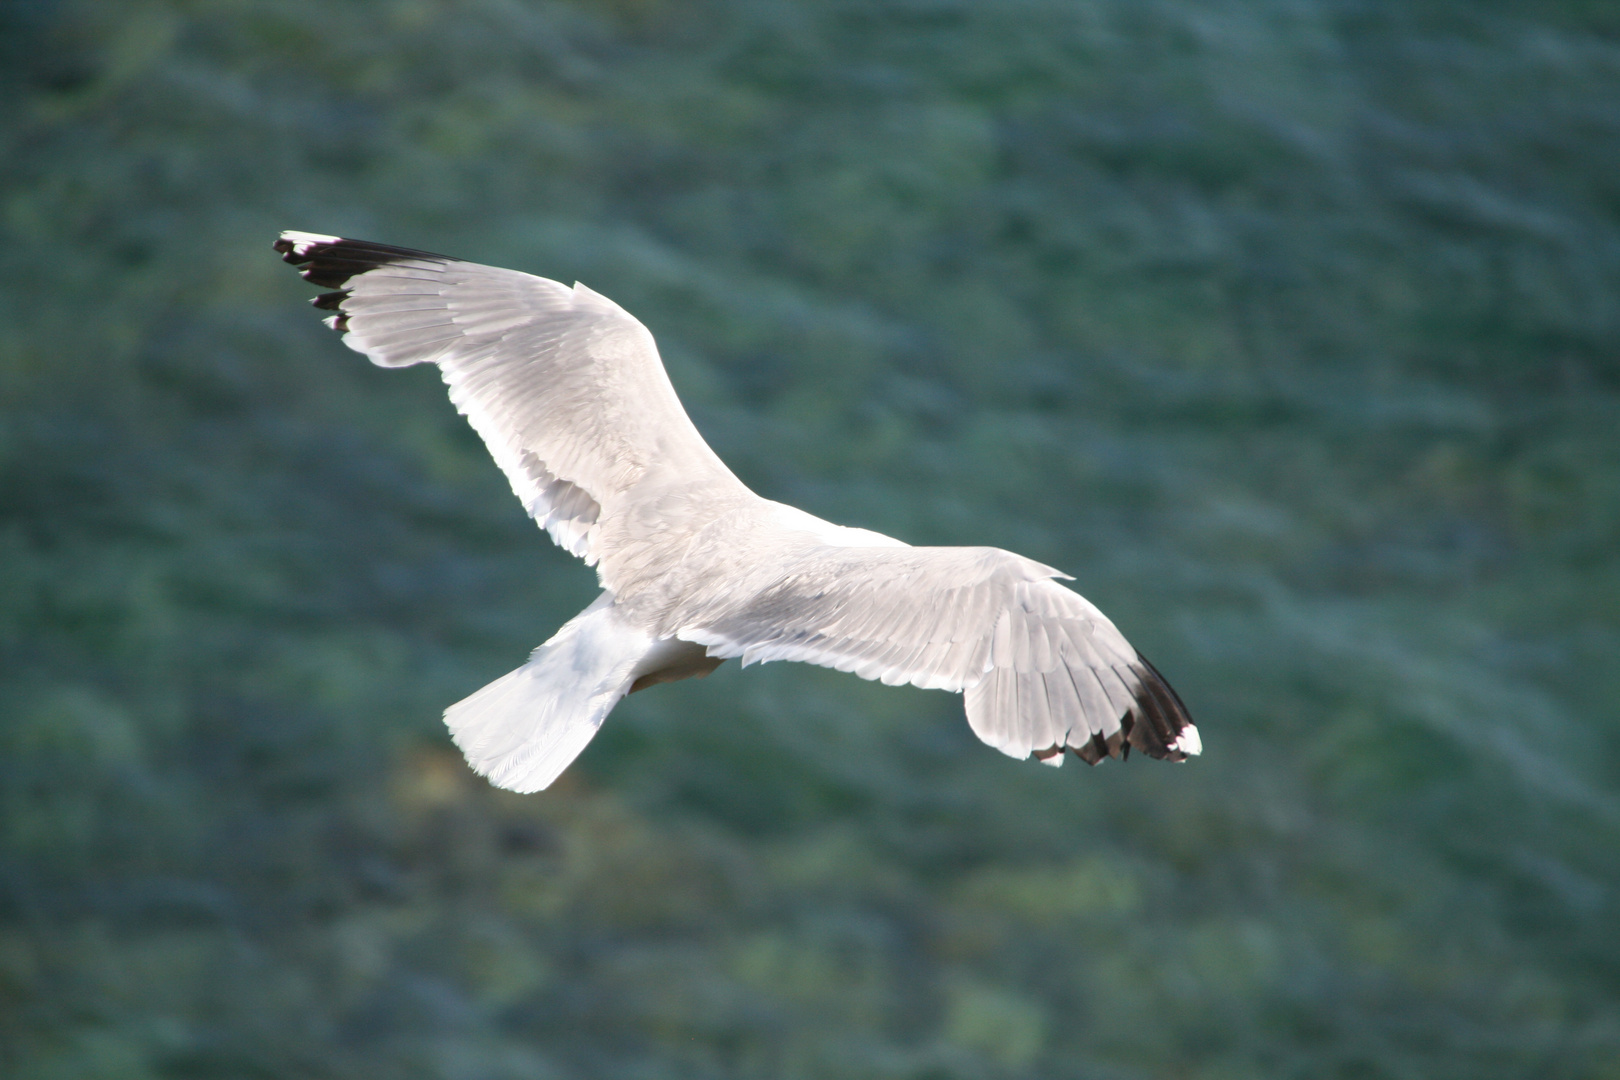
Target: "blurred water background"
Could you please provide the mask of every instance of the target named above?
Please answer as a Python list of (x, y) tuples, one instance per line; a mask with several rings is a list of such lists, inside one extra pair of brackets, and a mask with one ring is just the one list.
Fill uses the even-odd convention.
[[(0, 1075), (31, 1080), (734, 1078), (1620, 1078), (1620, 8), (1600, 0), (344, 0), (5, 0), (0, 29)], [(469, 775), (440, 726), (442, 708), (511, 668), (594, 595), (594, 580), (531, 524), (430, 370), (379, 371), (327, 333), (269, 242), (284, 227), (361, 236), (588, 283), (646, 321), (700, 430), (758, 492), (918, 543), (996, 543), (1065, 569), (1178, 686), (1205, 734), (1201, 761), (1037, 769), (978, 745), (951, 694), (886, 688), (795, 664), (736, 670), (635, 696), (552, 792), (509, 797)]]

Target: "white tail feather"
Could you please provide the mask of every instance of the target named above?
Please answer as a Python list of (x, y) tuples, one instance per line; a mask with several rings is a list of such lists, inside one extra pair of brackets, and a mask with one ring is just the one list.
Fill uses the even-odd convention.
[(657, 647), (655, 639), (627, 623), (614, 608), (612, 594), (605, 593), (534, 652), (527, 663), (450, 707), (444, 716), (453, 738), (474, 770), (497, 786), (522, 793), (546, 789), (587, 745), (613, 707), (629, 691), (643, 659)]

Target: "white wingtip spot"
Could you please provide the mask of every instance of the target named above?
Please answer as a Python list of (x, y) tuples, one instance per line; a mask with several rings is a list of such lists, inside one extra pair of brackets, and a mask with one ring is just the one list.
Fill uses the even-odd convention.
[(321, 244), (339, 243), (342, 238), (328, 235), (311, 233), (293, 230), (284, 230), (280, 235), (281, 239), (291, 242), (294, 246), (294, 252), (299, 256), (307, 254), (311, 247)]
[(1201, 738), (1196, 727), (1189, 724), (1170, 745), (1171, 750), (1180, 752), (1190, 756), (1200, 755), (1202, 750)]

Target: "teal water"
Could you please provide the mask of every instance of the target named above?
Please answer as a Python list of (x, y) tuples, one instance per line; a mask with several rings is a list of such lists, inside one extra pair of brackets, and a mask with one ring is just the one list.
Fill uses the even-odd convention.
[[(1602, 2), (724, 2), (13, 0), (0, 9), (0, 1075), (37, 1080), (361, 1077), (466, 1080), (566, 1077), (1620, 1078), (1620, 16)], [(378, 371), (326, 333), (269, 241), (284, 227), (369, 237), (590, 284), (649, 325), (696, 423), (760, 493), (918, 543), (996, 543), (1065, 569), (1177, 686), (1205, 733), (1202, 760), (1044, 769), (1002, 758), (972, 739), (955, 698), (787, 664), (720, 672), (629, 699), (558, 788), (531, 798), (493, 792), (465, 771), (437, 719), (444, 706), (508, 670), (594, 595), (593, 578), (536, 531), (430, 371)]]

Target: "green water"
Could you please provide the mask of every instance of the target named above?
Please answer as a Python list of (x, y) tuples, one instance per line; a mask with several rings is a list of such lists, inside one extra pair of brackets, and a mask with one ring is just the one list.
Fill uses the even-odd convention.
[[(675, 1), (9, 0), (0, 19), (0, 1075), (31, 1080), (722, 1078), (1620, 1078), (1620, 12), (1607, 2)], [(1202, 760), (1044, 769), (1002, 758), (970, 736), (957, 698), (791, 665), (736, 670), (635, 695), (555, 789), (531, 798), (495, 793), (465, 771), (437, 719), (444, 706), (511, 668), (594, 595), (594, 580), (531, 524), (429, 370), (379, 371), (326, 332), (268, 243), (282, 227), (344, 233), (587, 282), (646, 321), (699, 428), (760, 493), (919, 543), (996, 543), (1065, 569), (1177, 686), (1205, 734)]]

